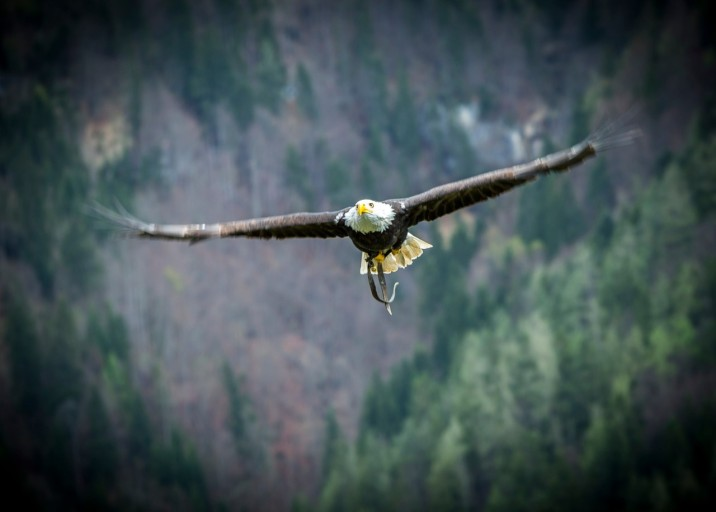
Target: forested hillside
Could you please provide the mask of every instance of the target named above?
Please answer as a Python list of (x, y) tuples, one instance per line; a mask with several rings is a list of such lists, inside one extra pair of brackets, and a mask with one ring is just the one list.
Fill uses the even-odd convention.
[[(0, 459), (4, 496), (31, 509), (324, 511), (461, 510), (703, 510), (716, 504), (716, 105), (716, 55), (709, 3), (669, 2), (401, 0), (382, 1), (141, 0), (71, 1), (15, 0), (0, 5)], [(205, 222), (344, 207), (362, 198), (403, 197), (439, 184), (560, 150), (626, 114), (643, 135), (628, 147), (614, 148), (567, 174), (552, 175), (496, 199), (414, 230), (434, 245), (412, 267), (390, 276), (401, 282), (391, 318), (371, 297), (359, 270), (359, 254), (347, 240), (256, 241), (239, 239), (188, 245), (125, 239), (91, 214), (95, 201), (158, 222)]]

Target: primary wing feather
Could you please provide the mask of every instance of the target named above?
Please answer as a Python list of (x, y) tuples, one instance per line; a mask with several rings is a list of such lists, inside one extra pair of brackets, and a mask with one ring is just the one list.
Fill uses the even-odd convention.
[(124, 210), (114, 211), (96, 204), (93, 208), (97, 214), (125, 230), (129, 236), (169, 240), (188, 241), (192, 243), (211, 238), (238, 237), (259, 238), (321, 238), (344, 237), (349, 234), (343, 222), (336, 222), (341, 211), (313, 213), (296, 213), (287, 215), (241, 220), (218, 223), (184, 224), (163, 224), (149, 223), (136, 218)]

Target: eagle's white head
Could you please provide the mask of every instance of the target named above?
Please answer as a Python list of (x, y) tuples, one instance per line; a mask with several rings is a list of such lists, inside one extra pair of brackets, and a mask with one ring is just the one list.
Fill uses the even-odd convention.
[(362, 199), (355, 204), (355, 206), (349, 209), (344, 218), (347, 225), (354, 230), (362, 233), (379, 232), (385, 231), (392, 223), (395, 216), (395, 212), (389, 204), (369, 199)]

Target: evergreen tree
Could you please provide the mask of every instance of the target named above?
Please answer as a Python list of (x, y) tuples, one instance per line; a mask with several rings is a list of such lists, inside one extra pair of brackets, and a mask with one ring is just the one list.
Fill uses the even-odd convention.
[(574, 242), (579, 235), (584, 232), (585, 222), (580, 208), (577, 203), (569, 180), (562, 176), (558, 178), (552, 177), (543, 178), (521, 191), (521, 197), (518, 224), (521, 237), (529, 242), (537, 240), (542, 242), (549, 256), (553, 256), (560, 247)]
[(248, 398), (242, 388), (241, 383), (236, 377), (228, 362), (224, 362), (222, 369), (223, 385), (229, 401), (229, 414), (227, 420), (227, 426), (231, 434), (238, 452), (245, 457), (249, 457), (256, 454), (251, 445), (256, 441), (252, 438), (251, 431), (251, 421), (252, 421)]
[(419, 154), (420, 146), (420, 135), (415, 105), (408, 84), (407, 74), (404, 72), (400, 74), (397, 95), (391, 112), (390, 130), (392, 141), (405, 160), (409, 163), (413, 162)]
[(429, 501), (429, 509), (448, 512), (464, 510), (468, 508), (468, 494), (467, 486), (468, 476), (464, 461), (464, 457), (466, 449), (462, 438), (463, 434), (460, 422), (453, 417), (440, 437), (433, 459), (433, 463), (427, 481)]
[(679, 165), (686, 182), (689, 186), (694, 205), (701, 220), (713, 215), (716, 209), (716, 135), (712, 134), (709, 138), (694, 143), (684, 151), (685, 155), (683, 164)]
[(334, 410), (329, 410), (324, 420), (325, 425), (321, 468), (322, 474), (322, 481), (326, 482), (329, 476), (332, 471), (341, 467), (346, 461), (346, 456), (347, 444), (336, 418)]
[(286, 178), (286, 185), (300, 195), (306, 205), (313, 205), (315, 200), (314, 195), (314, 188), (308, 168), (299, 150), (295, 147), (291, 145), (287, 148), (285, 159), (285, 165), (287, 173)]
[(87, 498), (91, 506), (106, 506), (106, 502), (115, 477), (119, 468), (119, 455), (116, 440), (105, 407), (97, 390), (93, 390), (90, 394), (87, 412), (86, 436), (82, 451), (82, 478)]
[(341, 158), (335, 157), (329, 160), (325, 168), (325, 179), (327, 192), (332, 203), (337, 204), (344, 204), (352, 201), (352, 195), (350, 175), (347, 164)]
[(282, 59), (279, 47), (271, 26), (266, 22), (259, 32), (259, 60), (256, 67), (256, 77), (257, 81), (256, 92), (256, 98), (258, 102), (275, 114), (277, 114), (281, 106), (281, 93), (287, 82), (286, 75), (286, 71)]
[(126, 361), (129, 356), (129, 345), (127, 328), (122, 317), (109, 310), (105, 310), (100, 313), (91, 312), (88, 319), (86, 337), (88, 344), (96, 346), (104, 356), (114, 355), (122, 361)]
[(42, 381), (44, 400), (47, 404), (47, 413), (52, 414), (69, 401), (76, 403), (85, 384), (81, 364), (83, 350), (81, 337), (77, 329), (73, 313), (68, 304), (61, 300), (56, 306), (46, 324), (44, 340), (47, 354), (44, 358)]
[(204, 474), (194, 447), (179, 431), (173, 430), (168, 441), (153, 444), (150, 462), (150, 470), (160, 483), (170, 488), (175, 487), (183, 491), (183, 496), (189, 502), (182, 505), (195, 510), (207, 510), (211, 508), (209, 495)]
[(244, 132), (250, 126), (254, 118), (254, 106), (256, 93), (254, 91), (249, 78), (249, 71), (247, 65), (237, 56), (235, 65), (230, 68), (227, 79), (231, 84), (225, 96), (229, 110), (237, 126)]
[(40, 340), (29, 307), (21, 297), (17, 296), (8, 301), (6, 305), (6, 318), (3, 333), (4, 340), (9, 350), (9, 364), (11, 373), (14, 404), (20, 413), (32, 421), (41, 420), (38, 416), (40, 404), (44, 402), (43, 397), (42, 382), (43, 368), (39, 344)]
[(301, 110), (308, 119), (313, 122), (317, 121), (319, 116), (318, 107), (310, 75), (303, 64), (299, 64), (297, 74), (298, 103)]

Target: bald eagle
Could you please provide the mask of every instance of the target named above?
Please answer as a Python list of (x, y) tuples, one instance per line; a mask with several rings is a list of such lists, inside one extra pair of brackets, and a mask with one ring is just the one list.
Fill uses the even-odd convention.
[[(409, 228), (423, 221), (430, 221), (501, 194), (551, 172), (564, 172), (607, 148), (629, 144), (638, 134), (637, 130), (616, 132), (612, 124), (572, 147), (526, 163), (485, 173), (439, 186), (406, 198), (385, 200), (361, 199), (353, 205), (340, 210), (314, 213), (307, 212), (218, 223), (182, 224), (154, 224), (139, 220), (120, 207), (117, 212), (96, 204), (94, 208), (101, 216), (126, 229), (131, 236), (157, 239), (186, 241), (193, 243), (211, 238), (242, 237), (276, 239), (309, 237), (320, 238), (348, 237), (361, 253), (360, 273), (367, 275), (371, 292), (374, 299), (384, 304), (388, 312), (392, 314), (390, 305), (395, 298), (396, 282), (389, 298), (384, 274), (409, 266), (431, 245), (410, 233)], [(382, 296), (378, 295), (373, 275), (378, 275)]]

